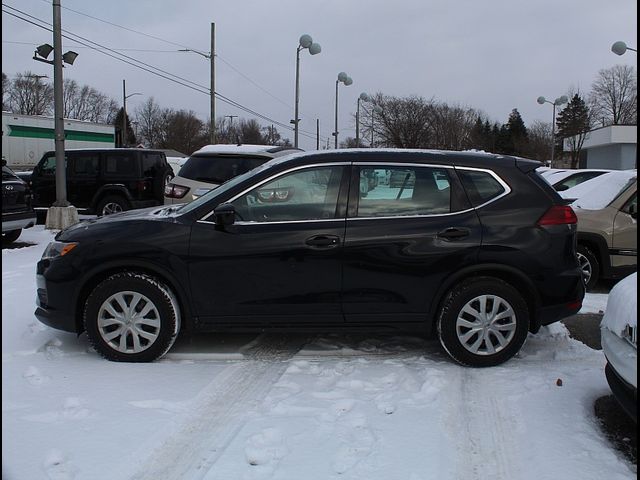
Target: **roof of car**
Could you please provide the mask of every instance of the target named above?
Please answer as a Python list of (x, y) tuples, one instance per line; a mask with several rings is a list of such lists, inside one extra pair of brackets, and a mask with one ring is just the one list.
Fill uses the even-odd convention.
[(284, 151), (303, 151), (293, 147), (266, 145), (242, 144), (216, 144), (214, 145), (207, 145), (194, 152), (191, 155), (207, 153), (232, 154), (263, 154), (266, 156), (275, 156), (272, 154)]

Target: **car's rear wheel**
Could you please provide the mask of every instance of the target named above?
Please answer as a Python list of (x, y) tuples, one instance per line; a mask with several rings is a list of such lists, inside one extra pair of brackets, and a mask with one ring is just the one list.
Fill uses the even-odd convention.
[(18, 239), (21, 234), (22, 230), (23, 229), (17, 229), (15, 230), (8, 231), (2, 233), (2, 243), (4, 244), (8, 244), (12, 243)]
[(127, 200), (123, 197), (119, 195), (109, 195), (101, 200), (98, 204), (96, 209), (99, 216), (107, 215), (124, 211), (129, 210), (130, 206)]
[(584, 245), (578, 245), (577, 251), (577, 255), (580, 267), (582, 271), (583, 279), (587, 290), (591, 290), (595, 286), (598, 281), (600, 273), (600, 268), (598, 260), (596, 256), (589, 248)]
[(169, 288), (155, 278), (144, 274), (129, 272), (122, 272), (111, 276), (97, 285), (87, 299), (84, 311), (84, 324), (90, 343), (104, 358), (114, 361), (133, 362), (150, 362), (164, 355), (174, 343), (180, 328), (180, 310), (175, 296)]
[(479, 277), (467, 280), (456, 286), (447, 294), (440, 311), (437, 328), (440, 343), (453, 359), (462, 364), (474, 367), (485, 367), (501, 364), (515, 355), (525, 342), (529, 328), (529, 312), (525, 300), (515, 288), (501, 280), (489, 277)]

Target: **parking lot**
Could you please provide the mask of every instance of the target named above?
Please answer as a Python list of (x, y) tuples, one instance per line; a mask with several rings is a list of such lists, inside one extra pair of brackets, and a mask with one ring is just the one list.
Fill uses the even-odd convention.
[[(149, 364), (121, 364), (104, 361), (91, 349), (85, 337), (50, 330), (33, 319), (33, 268), (49, 234), (35, 226), (12, 249), (3, 249), (3, 394), (4, 473), (7, 478), (36, 478), (43, 469), (54, 479), (75, 472), (76, 478), (229, 478), (298, 478), (312, 466), (318, 478), (421, 478), (511, 478), (532, 479), (565, 477), (578, 479), (635, 478), (635, 438), (615, 409), (604, 375), (602, 353), (579, 340), (578, 330), (558, 324), (529, 337), (520, 355), (502, 366), (486, 369), (467, 369), (450, 362), (437, 341), (398, 334), (384, 335), (320, 332), (307, 335), (221, 334), (179, 339), (165, 359)], [(584, 327), (595, 328), (598, 314), (573, 318)], [(546, 459), (533, 472), (529, 466), (533, 458)], [(112, 458), (122, 458), (114, 470)]]

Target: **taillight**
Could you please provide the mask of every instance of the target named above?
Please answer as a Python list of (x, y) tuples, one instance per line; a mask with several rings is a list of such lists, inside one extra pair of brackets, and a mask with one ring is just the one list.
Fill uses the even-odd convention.
[(190, 188), (172, 183), (170, 183), (165, 186), (164, 193), (165, 196), (171, 198), (178, 198), (178, 199), (182, 198), (186, 195)]
[(567, 205), (557, 205), (552, 207), (538, 220), (537, 225), (541, 226), (548, 225), (562, 225), (577, 224), (577, 218), (572, 208)]
[(146, 191), (149, 185), (148, 184), (145, 180), (139, 180), (137, 183), (137, 190), (142, 192)]

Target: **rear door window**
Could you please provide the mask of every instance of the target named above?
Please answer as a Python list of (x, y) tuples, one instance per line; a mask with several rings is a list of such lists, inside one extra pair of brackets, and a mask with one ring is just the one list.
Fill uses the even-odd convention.
[(446, 214), (451, 212), (451, 191), (449, 179), (449, 169), (437, 167), (410, 166), (410, 167), (389, 166), (384, 168), (372, 167), (359, 167), (359, 199), (356, 217), (378, 217), (431, 215)]
[(71, 157), (72, 159), (73, 171), (75, 175), (84, 176), (96, 176), (99, 171), (99, 155), (96, 153), (90, 154), (86, 154), (78, 153), (80, 154), (75, 154)]

